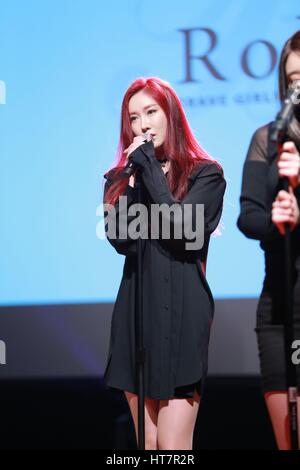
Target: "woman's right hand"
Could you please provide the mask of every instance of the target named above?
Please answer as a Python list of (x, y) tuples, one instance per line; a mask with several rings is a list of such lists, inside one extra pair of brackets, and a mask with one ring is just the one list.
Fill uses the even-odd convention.
[(134, 137), (133, 141), (129, 146), (129, 147), (122, 152), (126, 154), (126, 158), (127, 160), (130, 156), (132, 152), (145, 143), (145, 135), (143, 134), (135, 137)]
[(285, 235), (285, 224), (289, 224), (292, 231), (299, 223), (299, 219), (300, 213), (298, 203), (293, 191), (290, 186), (289, 192), (283, 190), (279, 191), (275, 200), (272, 205), (272, 221), (279, 231), (281, 235)]
[(289, 179), (289, 183), (293, 189), (299, 185), (300, 181), (300, 158), (299, 153), (293, 141), (288, 141), (283, 144), (282, 148), (282, 152), (280, 153), (277, 165), (278, 165), (278, 172), (280, 177), (286, 177)]

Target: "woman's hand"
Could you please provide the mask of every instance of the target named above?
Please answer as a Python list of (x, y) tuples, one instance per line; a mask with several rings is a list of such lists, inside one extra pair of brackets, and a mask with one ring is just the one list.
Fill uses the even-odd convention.
[(285, 232), (285, 224), (288, 223), (292, 231), (299, 223), (299, 219), (300, 213), (298, 203), (293, 191), (290, 186), (289, 192), (283, 190), (279, 191), (275, 200), (272, 205), (272, 221), (279, 231), (282, 236)]
[[(126, 158), (128, 159), (131, 153), (135, 150), (141, 145), (145, 143), (145, 135), (140, 135), (142, 136), (138, 136), (134, 137), (133, 143), (126, 149), (122, 152), (126, 154)], [(128, 184), (132, 187), (134, 187), (135, 181), (135, 175), (131, 175), (129, 178), (129, 182)]]
[(129, 178), (129, 182), (128, 184), (132, 187), (134, 187), (135, 181), (135, 175), (131, 175)]
[(289, 179), (289, 183), (293, 189), (299, 185), (300, 181), (300, 158), (299, 153), (293, 141), (288, 141), (283, 144), (282, 150), (283, 150), (279, 157), (278, 162), (278, 171), (280, 177), (286, 177)]
[(142, 135), (134, 137), (134, 139), (131, 145), (126, 149), (125, 149), (123, 153), (127, 154), (126, 155), (127, 160), (128, 159), (131, 153), (143, 144), (145, 143), (145, 135)]

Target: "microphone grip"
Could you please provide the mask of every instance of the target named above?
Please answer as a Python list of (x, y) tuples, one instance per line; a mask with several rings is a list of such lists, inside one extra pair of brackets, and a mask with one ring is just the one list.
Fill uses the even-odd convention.
[(138, 165), (135, 162), (131, 161), (129, 156), (129, 160), (122, 173), (126, 176), (130, 177), (137, 169)]
[[(127, 176), (129, 177), (138, 169), (138, 165), (135, 162), (131, 161), (129, 156), (128, 162), (123, 171), (122, 172), (123, 175), (127, 177)], [(147, 132), (145, 133), (143, 133), (144, 141), (145, 142), (149, 142), (147, 141), (152, 140), (152, 135)]]
[(282, 180), (282, 189), (287, 192), (289, 192), (289, 181), (288, 177), (283, 177)]

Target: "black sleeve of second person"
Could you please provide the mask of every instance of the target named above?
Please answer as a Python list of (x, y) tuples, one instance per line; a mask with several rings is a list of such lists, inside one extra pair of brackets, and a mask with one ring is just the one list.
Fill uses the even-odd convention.
[[(272, 189), (268, 183), (268, 177), (270, 169), (270, 164), (267, 157), (267, 141), (262, 143), (262, 133), (259, 128), (254, 134), (251, 141), (243, 169), (242, 186), (240, 198), (240, 214), (237, 223), (240, 230), (249, 238), (263, 241), (272, 240), (280, 237), (278, 230), (272, 221), (271, 210), (271, 205), (278, 191), (278, 178), (274, 178), (274, 183)], [(264, 139), (266, 141), (266, 134)]]

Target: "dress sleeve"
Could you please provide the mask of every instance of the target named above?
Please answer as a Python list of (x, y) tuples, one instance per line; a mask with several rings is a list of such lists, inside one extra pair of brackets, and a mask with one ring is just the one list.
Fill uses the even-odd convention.
[[(106, 237), (111, 245), (112, 245), (119, 254), (125, 255), (136, 255), (137, 251), (136, 247), (137, 241), (129, 238), (127, 231), (128, 226), (133, 218), (132, 216), (128, 215), (128, 208), (136, 201), (136, 191), (128, 184), (123, 195), (123, 196), (127, 196), (127, 205), (120, 205), (119, 200), (111, 210), (106, 210), (104, 204), (104, 215), (105, 231)], [(106, 193), (110, 185), (113, 181), (113, 176), (109, 173), (104, 175), (107, 181), (105, 182), (103, 200), (104, 203)], [(119, 228), (121, 227), (126, 232), (126, 236), (120, 238)], [(122, 226), (122, 220), (126, 219), (126, 226)], [(127, 211), (126, 215), (124, 211)]]
[[(159, 239), (163, 238), (170, 249), (178, 251), (195, 250), (201, 249), (211, 233), (215, 230), (219, 222), (221, 216), (223, 204), (223, 197), (226, 186), (222, 168), (214, 162), (206, 162), (200, 165), (200, 169), (197, 173), (192, 186), (182, 201), (175, 199), (169, 188), (165, 175), (158, 161), (155, 156), (153, 143), (150, 141), (137, 148), (131, 155), (134, 162), (142, 167), (142, 178), (153, 204), (164, 205), (164, 209), (162, 212), (162, 222), (169, 226), (170, 230), (166, 237), (162, 237), (161, 227), (157, 229)], [(200, 218), (203, 222), (199, 224), (199, 205), (203, 205), (204, 209), (204, 217)], [(200, 248), (198, 241), (202, 240)]]
[(270, 169), (270, 164), (268, 160), (268, 126), (263, 126), (255, 131), (252, 137), (244, 165), (243, 169), (242, 186), (240, 200), (240, 214), (237, 223), (240, 230), (249, 238), (265, 241), (280, 237), (278, 230), (272, 221), (271, 212), (271, 205), (279, 189), (278, 174), (272, 178), (268, 178)]

